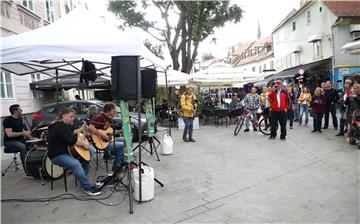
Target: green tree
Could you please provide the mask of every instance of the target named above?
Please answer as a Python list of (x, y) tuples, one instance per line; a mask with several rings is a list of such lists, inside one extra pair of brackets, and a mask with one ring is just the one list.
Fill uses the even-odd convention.
[(201, 57), (202, 59), (202, 60), (206, 61), (207, 60), (213, 59), (214, 57), (211, 52), (206, 52), (208, 53), (203, 53)]
[[(110, 0), (108, 9), (124, 21), (125, 26), (133, 26), (138, 27), (144, 30), (157, 40), (166, 45), (172, 58), (173, 65), (173, 69), (177, 70), (180, 66), (180, 57), (182, 72), (189, 73), (197, 56), (200, 43), (210, 35), (214, 33), (214, 29), (223, 26), (228, 22), (239, 22), (242, 15), (242, 9), (236, 5), (230, 5), (229, 1), (176, 1), (168, 0), (158, 1), (154, 0), (142, 1), (118, 1)], [(152, 21), (147, 18), (146, 11), (149, 7), (155, 7), (160, 13), (161, 17), (161, 21)], [(170, 24), (174, 17), (177, 17), (176, 24)]]

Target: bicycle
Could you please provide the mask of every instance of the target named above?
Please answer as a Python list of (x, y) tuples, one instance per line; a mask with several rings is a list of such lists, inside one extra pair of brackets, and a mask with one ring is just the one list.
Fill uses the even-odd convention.
[(258, 129), (259, 129), (262, 134), (266, 135), (270, 135), (271, 133), (269, 122), (267, 126), (265, 121), (269, 118), (266, 118), (264, 115), (263, 111), (261, 109), (260, 112), (256, 111), (255, 114), (256, 116), (260, 118), (258, 122), (256, 119), (256, 121), (250, 116), (249, 115), (250, 110), (246, 109), (244, 109), (241, 115), (236, 118), (236, 124), (234, 132), (234, 135), (237, 136), (241, 129), (246, 119), (251, 122), (252, 125)]

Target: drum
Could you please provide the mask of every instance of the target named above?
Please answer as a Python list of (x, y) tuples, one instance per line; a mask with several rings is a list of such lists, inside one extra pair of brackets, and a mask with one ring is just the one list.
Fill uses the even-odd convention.
[(33, 178), (41, 179), (41, 175), (43, 178), (50, 179), (57, 179), (61, 178), (64, 173), (64, 172), (63, 168), (57, 165), (53, 165), (53, 175), (51, 175), (51, 165), (52, 163), (50, 159), (48, 158), (47, 153), (47, 149), (45, 148), (37, 148), (30, 150), (27, 154), (24, 162), (25, 166), (25, 172), (29, 175), (35, 177)]
[(46, 142), (44, 140), (37, 138), (34, 138), (26, 140), (26, 145), (28, 148), (28, 150), (31, 150), (44, 147), (46, 146)]

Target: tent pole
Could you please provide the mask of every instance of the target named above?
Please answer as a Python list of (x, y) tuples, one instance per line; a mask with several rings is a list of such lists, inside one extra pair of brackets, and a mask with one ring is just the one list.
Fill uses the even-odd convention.
[(137, 60), (137, 89), (138, 117), (138, 138), (139, 146), (138, 144), (139, 152), (139, 161), (138, 165), (139, 179), (139, 200), (141, 204), (142, 202), (142, 175), (141, 171), (142, 167), (142, 160), (141, 156), (142, 144), (142, 133), (141, 114), (141, 108), (142, 110), (141, 101), (141, 79), (140, 62), (140, 58), (138, 55)]
[(169, 110), (170, 112), (169, 103), (169, 94), (168, 85), (167, 74), (167, 70), (165, 70), (165, 81), (166, 89), (167, 103), (167, 107), (168, 123), (168, 132), (171, 137), (171, 128), (170, 115)]
[(59, 90), (58, 75), (58, 68), (56, 68), (55, 72), (56, 70), (56, 106), (58, 113), (60, 113), (59, 108)]

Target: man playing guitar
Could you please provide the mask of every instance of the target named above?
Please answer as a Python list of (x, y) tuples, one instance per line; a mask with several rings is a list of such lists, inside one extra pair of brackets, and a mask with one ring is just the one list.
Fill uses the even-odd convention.
[(106, 103), (103, 109), (103, 113), (102, 113), (98, 115), (91, 121), (90, 122), (89, 129), (92, 134), (99, 137), (104, 141), (108, 143), (104, 149), (106, 151), (115, 153), (115, 157), (112, 170), (114, 171), (118, 169), (122, 164), (124, 161), (124, 146), (122, 141), (119, 137), (115, 139), (115, 143), (111, 142), (114, 136), (112, 136), (114, 135), (109, 133), (109, 135), (104, 134), (101, 130), (106, 130), (110, 128), (112, 128), (113, 124), (112, 119), (116, 114), (116, 107), (114, 103)]
[[(80, 128), (73, 131), (71, 127), (75, 118), (76, 112), (72, 108), (68, 107), (63, 109), (54, 123), (49, 126), (48, 137), (48, 155), (52, 162), (57, 165), (69, 168), (85, 190), (87, 194), (92, 196), (101, 194), (100, 190), (93, 185), (90, 180), (86, 176), (89, 169), (89, 164), (93, 155), (95, 150), (89, 143), (82, 140), (78, 140), (74, 134), (77, 134), (85, 129), (85, 124)], [(69, 146), (75, 146), (73, 145), (79, 146), (85, 149), (90, 150), (90, 161), (85, 161), (82, 165), (80, 161), (69, 154)]]

